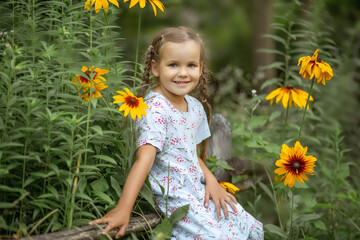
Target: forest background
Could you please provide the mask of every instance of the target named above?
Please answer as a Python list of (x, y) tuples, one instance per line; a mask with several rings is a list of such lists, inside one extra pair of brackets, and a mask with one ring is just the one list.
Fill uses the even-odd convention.
[[(162, 1), (165, 7), (164, 13), (158, 9), (155, 17), (149, 1), (144, 8), (119, 1), (119, 9), (110, 3), (109, 11), (85, 10), (83, 1), (10, 0), (0, 2), (1, 19), (0, 24), (1, 77), (0, 128), (0, 238), (6, 239), (45, 233), (86, 225), (89, 220), (102, 216), (117, 203), (127, 174), (133, 162), (135, 149), (133, 141), (134, 121), (119, 111), (112, 98), (117, 92), (128, 88), (136, 94), (141, 82), (143, 54), (158, 30), (171, 26), (189, 26), (200, 32), (206, 41), (211, 79), (210, 90), (213, 113), (222, 113), (233, 125), (233, 155), (253, 162), (253, 167), (265, 171), (266, 180), (257, 175), (232, 176), (232, 182), (236, 184), (251, 177), (254, 181), (251, 189), (236, 194), (237, 199), (245, 208), (265, 225), (266, 239), (358, 239), (360, 235), (359, 145), (360, 63), (360, 2), (355, 0), (337, 1), (333, 0), (313, 1), (258, 0), (254, 1), (232, 0)], [(317, 160), (313, 175), (306, 182), (289, 189), (274, 172), (276, 160), (280, 159), (282, 144), (293, 146), (298, 139)], [(270, 105), (264, 98), (276, 87), (287, 86), (286, 82), (311, 93), (314, 98), (307, 111), (294, 107), (285, 109), (279, 104)], [(310, 85), (311, 81), (302, 79), (299, 73), (298, 58), (311, 55), (319, 48), (319, 57), (331, 65), (335, 76), (325, 86), (321, 84)], [(102, 96), (83, 100), (73, 80), (77, 74), (85, 78), (96, 78), (83, 72), (82, 66), (99, 68), (107, 88), (98, 89)], [(149, 188), (145, 185), (134, 208), (133, 216), (155, 211)], [(128, 239), (147, 239), (160, 237), (169, 238), (165, 230), (158, 229), (137, 235), (133, 234)]]

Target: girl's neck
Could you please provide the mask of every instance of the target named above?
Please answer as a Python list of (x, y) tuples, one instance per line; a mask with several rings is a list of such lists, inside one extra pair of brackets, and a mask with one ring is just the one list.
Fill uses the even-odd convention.
[(188, 110), (188, 106), (185, 96), (180, 95), (176, 95), (170, 94), (165, 91), (160, 87), (162, 86), (158, 86), (154, 88), (153, 91), (159, 93), (165, 97), (176, 109), (183, 112), (187, 112)]

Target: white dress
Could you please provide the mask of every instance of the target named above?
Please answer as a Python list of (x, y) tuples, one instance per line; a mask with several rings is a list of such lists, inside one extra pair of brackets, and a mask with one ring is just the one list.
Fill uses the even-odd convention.
[(204, 176), (198, 161), (196, 150), (196, 146), (210, 136), (210, 132), (205, 112), (200, 102), (189, 95), (185, 96), (188, 106), (188, 112), (178, 111), (161, 93), (151, 92), (145, 97), (145, 101), (149, 108), (146, 116), (136, 122), (136, 141), (137, 147), (146, 144), (150, 144), (157, 148), (157, 154), (152, 168), (149, 175), (149, 180), (157, 203), (162, 212), (166, 212), (166, 205), (159, 184), (165, 188), (165, 195), (168, 191), (168, 216), (177, 208), (189, 204), (188, 215), (173, 226), (172, 239), (181, 240), (186, 239), (203, 240), (214, 239), (218, 240), (237, 239), (263, 239), (263, 229), (262, 224), (244, 210), (240, 204), (236, 205), (238, 211), (236, 214), (228, 204), (229, 220), (225, 219), (223, 211), (221, 219), (217, 220), (215, 204), (210, 200), (208, 209), (204, 206), (205, 192)]

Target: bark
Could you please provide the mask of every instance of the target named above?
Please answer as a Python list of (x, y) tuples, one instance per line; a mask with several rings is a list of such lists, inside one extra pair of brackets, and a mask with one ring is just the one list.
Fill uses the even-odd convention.
[[(100, 238), (102, 230), (98, 227), (93, 225), (93, 226), (88, 225), (88, 226), (79, 227), (68, 230), (62, 231), (46, 234), (21, 238), (21, 240), (95, 240)], [(130, 219), (129, 225), (126, 234), (142, 231), (152, 228), (158, 225), (161, 221), (160, 217), (154, 213), (145, 215), (143, 219), (143, 217), (135, 217)], [(114, 238), (118, 230), (113, 230), (108, 233), (113, 238)], [(102, 223), (101, 227), (103, 228), (107, 225)]]

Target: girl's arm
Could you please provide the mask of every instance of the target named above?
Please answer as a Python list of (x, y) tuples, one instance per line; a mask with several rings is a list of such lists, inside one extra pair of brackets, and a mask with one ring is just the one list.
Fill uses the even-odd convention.
[(218, 220), (219, 219), (221, 218), (221, 208), (223, 209), (224, 213), (226, 219), (229, 219), (228, 214), (228, 210), (226, 204), (227, 203), (231, 206), (234, 211), (237, 212), (237, 210), (234, 204), (234, 203), (237, 204), (236, 198), (230, 193), (226, 192), (220, 185), (215, 177), (207, 167), (200, 157), (198, 157), (198, 160), (205, 177), (205, 201), (204, 203), (205, 207), (208, 207), (210, 198), (213, 200), (216, 208)]
[(128, 225), (132, 209), (139, 192), (153, 164), (155, 158), (156, 152), (156, 148), (153, 146), (148, 144), (139, 147), (137, 151), (136, 161), (132, 167), (129, 174), (127, 178), (119, 201), (116, 207), (110, 211), (103, 217), (95, 220), (89, 223), (91, 226), (93, 223), (100, 224), (107, 224), (107, 226), (104, 230), (104, 232), (108, 232), (115, 228), (119, 229), (115, 237), (118, 238), (125, 235)]

